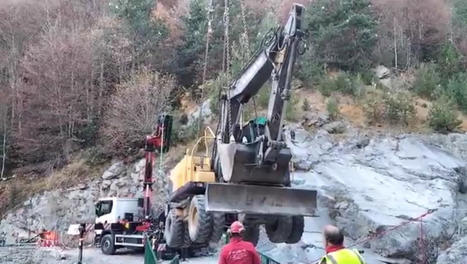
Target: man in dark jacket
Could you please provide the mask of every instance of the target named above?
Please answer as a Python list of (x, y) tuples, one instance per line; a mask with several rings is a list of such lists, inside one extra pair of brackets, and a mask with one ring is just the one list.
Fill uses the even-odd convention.
[(221, 251), (219, 260), (219, 264), (261, 264), (260, 258), (255, 248), (251, 242), (243, 241), (242, 237), (242, 233), (245, 229), (242, 223), (238, 221), (236, 221), (231, 224), (230, 230), (230, 234), (231, 238), (229, 243), (223, 247)]

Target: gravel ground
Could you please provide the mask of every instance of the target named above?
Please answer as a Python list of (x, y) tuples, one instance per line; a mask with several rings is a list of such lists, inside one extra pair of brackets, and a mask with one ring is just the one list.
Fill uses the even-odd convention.
[[(73, 264), (77, 263), (78, 257), (78, 249), (67, 250), (63, 250), (56, 248), (40, 248), (33, 246), (29, 246), (25, 247), (0, 247), (0, 264)], [(110, 256), (101, 254), (100, 249), (94, 248), (85, 248), (83, 254), (83, 264), (143, 264), (144, 260), (143, 254), (132, 251), (123, 251), (119, 252), (115, 255)], [(204, 264), (217, 264), (217, 257), (202, 257), (198, 258), (193, 258), (181, 263)], [(164, 264), (169, 262), (160, 262)]]

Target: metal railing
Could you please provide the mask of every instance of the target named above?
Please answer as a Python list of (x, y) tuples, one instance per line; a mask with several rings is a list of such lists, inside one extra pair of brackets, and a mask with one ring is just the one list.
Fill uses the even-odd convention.
[(258, 252), (260, 255), (261, 259), (261, 263), (264, 264), (280, 264), (280, 262), (277, 262), (279, 261), (273, 259), (265, 254), (260, 252)]

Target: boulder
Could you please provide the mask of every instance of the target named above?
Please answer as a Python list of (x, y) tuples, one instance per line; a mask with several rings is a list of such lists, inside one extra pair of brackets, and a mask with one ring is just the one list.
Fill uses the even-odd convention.
[(104, 180), (109, 180), (114, 179), (120, 176), (125, 170), (125, 164), (124, 166), (123, 162), (118, 162), (116, 163), (115, 163), (108, 169), (103, 173), (102, 178)]
[(382, 65), (378, 65), (374, 70), (374, 72), (377, 78), (380, 79), (385, 79), (389, 77), (390, 77), (391, 71), (386, 67)]
[[(204, 101), (201, 107), (202, 114), (203, 118), (203, 122), (206, 124), (209, 124), (212, 118), (213, 114), (211, 110), (211, 99), (206, 99), (208, 100)], [(199, 106), (195, 108), (195, 110), (188, 114), (188, 121), (186, 125), (188, 127), (190, 126), (199, 119), (200, 112), (200, 108)]]
[(448, 249), (440, 254), (437, 259), (437, 264), (456, 264), (467, 263), (467, 235), (460, 240), (456, 242)]
[(330, 117), (327, 113), (311, 111), (308, 111), (303, 115), (301, 125), (307, 127), (321, 127), (326, 124), (330, 122)]
[(323, 126), (322, 128), (331, 134), (341, 134), (345, 132), (346, 130), (346, 124), (342, 121), (336, 121), (332, 122)]

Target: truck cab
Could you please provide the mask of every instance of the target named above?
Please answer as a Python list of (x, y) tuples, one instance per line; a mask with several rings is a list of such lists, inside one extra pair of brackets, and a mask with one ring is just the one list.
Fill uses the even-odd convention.
[(130, 222), (135, 222), (140, 220), (141, 216), (141, 208), (139, 205), (139, 198), (127, 198), (109, 197), (107, 198), (103, 198), (98, 201), (95, 206), (95, 211), (96, 215), (95, 224), (102, 224), (105, 226), (114, 223), (118, 223), (122, 220), (126, 220)]

